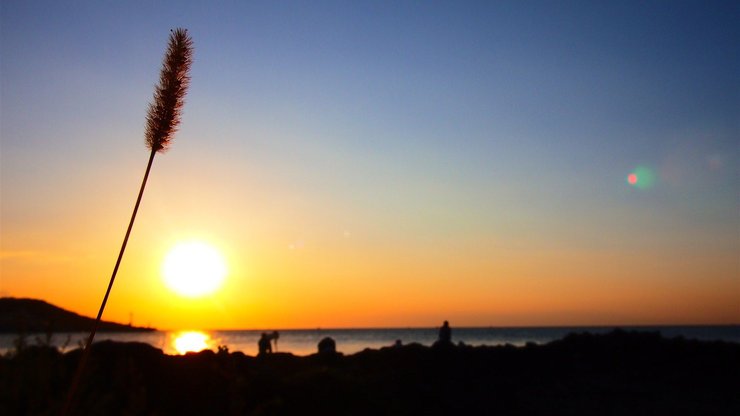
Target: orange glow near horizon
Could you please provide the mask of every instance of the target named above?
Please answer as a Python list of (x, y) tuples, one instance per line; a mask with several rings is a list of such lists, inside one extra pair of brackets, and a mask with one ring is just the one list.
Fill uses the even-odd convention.
[[(168, 191), (158, 180), (151, 183), (151, 196), (136, 225), (103, 316), (105, 320), (169, 330), (196, 328), (211, 330), (221, 329), (438, 326), (445, 318), (455, 326), (626, 325), (635, 324), (735, 324), (740, 322), (738, 307), (737, 255), (730, 241), (722, 250), (698, 253), (672, 243), (683, 236), (658, 245), (648, 234), (638, 239), (622, 230), (610, 230), (609, 239), (596, 236), (586, 240), (583, 229), (540, 224), (535, 232), (524, 218), (512, 217), (495, 231), (473, 228), (465, 233), (431, 236), (409, 224), (395, 222), (394, 216), (338, 226), (336, 218), (318, 209), (305, 208), (297, 219), (273, 207), (254, 208), (248, 217), (240, 214), (248, 208), (229, 202), (233, 192), (206, 194), (195, 207), (171, 196), (179, 211), (158, 206)], [(77, 228), (55, 229), (47, 224), (3, 227), (1, 296), (38, 298), (85, 316), (96, 316), (121, 241), (117, 231), (104, 232), (113, 217), (128, 218), (128, 201), (120, 201), (121, 208), (96, 213), (81, 211)], [(228, 275), (219, 290), (199, 298), (186, 298), (173, 293), (162, 280), (162, 264), (169, 251), (181, 241), (202, 241), (217, 248), (228, 265)], [(561, 236), (555, 240), (542, 237), (544, 233)], [(300, 240), (304, 243), (291, 249), (290, 243)], [(45, 240), (33, 238), (46, 232)]]
[[(225, 230), (219, 235), (203, 235), (202, 241), (218, 241), (224, 257), (229, 259), (229, 275), (220, 290), (200, 298), (184, 298), (171, 293), (160, 277), (162, 262), (171, 246), (184, 239), (179, 233), (161, 238), (144, 226), (129, 248), (104, 315), (106, 320), (152, 327), (165, 330), (193, 328), (208, 329), (371, 327), (435, 326), (447, 318), (455, 326), (622, 325), (641, 324), (737, 324), (740, 318), (736, 305), (740, 286), (734, 268), (717, 266), (732, 263), (729, 252), (680, 261), (671, 252), (657, 258), (654, 253), (610, 253), (593, 249), (565, 250), (552, 247), (547, 250), (524, 252), (487, 249), (484, 244), (464, 250), (413, 244), (378, 246), (358, 230), (349, 241), (340, 235), (333, 241), (327, 238), (321, 245), (310, 240), (300, 249), (291, 250), (282, 241), (266, 239), (261, 247), (238, 233)], [(110, 254), (103, 248), (92, 249), (86, 258), (62, 252), (55, 258), (26, 256), (3, 259), (3, 296), (40, 298), (83, 315), (95, 316), (110, 272)], [(693, 277), (709, 271), (715, 276), (712, 285)], [(12, 287), (4, 282), (10, 274), (27, 277), (13, 280)], [(155, 249), (144, 247), (145, 240), (153, 242)], [(113, 237), (108, 245), (115, 248)], [(69, 283), (84, 281), (83, 285)]]

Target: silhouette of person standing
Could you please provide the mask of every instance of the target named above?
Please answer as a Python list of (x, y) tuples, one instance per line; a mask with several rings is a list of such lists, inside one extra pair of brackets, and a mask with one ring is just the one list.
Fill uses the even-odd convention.
[(452, 345), (451, 338), (451, 329), (449, 325), (448, 321), (444, 321), (443, 325), (439, 330), (439, 334), (437, 344), (442, 345)]

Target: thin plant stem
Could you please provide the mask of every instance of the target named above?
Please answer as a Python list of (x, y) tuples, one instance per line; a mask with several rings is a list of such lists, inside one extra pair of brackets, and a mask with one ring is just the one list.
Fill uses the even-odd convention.
[(97, 331), (115, 279), (132, 230), (153, 162), (157, 150), (152, 148), (145, 173), (133, 211), (121, 248), (112, 273), (105, 295), (103, 299), (91, 332), (86, 342), (81, 358), (79, 362), (69, 391), (60, 415), (66, 416), (72, 408), (74, 397), (78, 388), (81, 377), (90, 354), (91, 346)]
[(178, 28), (171, 31), (168, 48), (163, 61), (159, 85), (155, 87), (154, 100), (150, 105), (147, 116), (146, 137), (146, 143), (151, 151), (146, 170), (126, 233), (105, 294), (79, 362), (68, 394), (61, 412), (61, 416), (65, 416), (73, 409), (75, 395), (78, 389), (85, 366), (89, 358), (93, 341), (97, 331), (131, 233), (153, 162), (155, 154), (166, 150), (179, 123), (185, 95), (190, 81), (189, 71), (192, 61), (192, 40), (188, 35), (186, 29)]

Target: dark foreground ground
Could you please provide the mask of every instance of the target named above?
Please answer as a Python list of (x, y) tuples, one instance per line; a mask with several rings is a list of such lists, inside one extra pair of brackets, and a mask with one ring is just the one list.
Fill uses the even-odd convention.
[[(587, 415), (740, 415), (740, 344), (662, 338), (656, 333), (616, 331), (605, 335), (576, 334), (543, 346), (526, 346), (429, 348), (418, 345), (369, 350), (349, 356), (342, 355), (298, 357), (282, 353), (257, 359), (240, 353), (206, 352), (184, 356), (169, 356), (146, 344), (102, 342), (95, 345), (76, 407), (76, 414), (93, 415), (432, 415), (536, 415), (540, 414)], [(0, 358), (0, 415), (57, 414), (81, 351), (77, 350), (64, 354), (48, 347), (28, 347), (12, 356)]]

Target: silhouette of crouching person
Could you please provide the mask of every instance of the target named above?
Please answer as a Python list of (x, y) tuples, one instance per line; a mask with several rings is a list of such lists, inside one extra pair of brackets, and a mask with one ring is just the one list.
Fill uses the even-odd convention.
[(272, 334), (264, 333), (261, 334), (261, 337), (258, 342), (258, 356), (264, 356), (273, 352), (272, 347), (272, 341), (275, 340), (277, 350), (277, 339), (279, 338), (279, 334), (276, 330)]
[(258, 356), (263, 356), (272, 352), (271, 341), (268, 334), (266, 333), (262, 333), (260, 338), (258, 342)]

